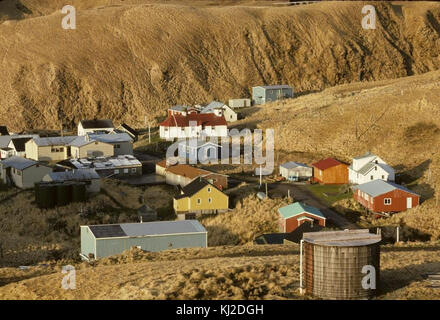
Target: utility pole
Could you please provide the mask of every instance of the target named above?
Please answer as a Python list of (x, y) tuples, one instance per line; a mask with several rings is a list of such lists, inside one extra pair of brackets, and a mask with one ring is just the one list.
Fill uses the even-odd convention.
[(267, 181), (265, 184), (266, 198), (268, 198), (268, 192)]
[(60, 125), (61, 131), (61, 137), (63, 137), (63, 126), (61, 121)]

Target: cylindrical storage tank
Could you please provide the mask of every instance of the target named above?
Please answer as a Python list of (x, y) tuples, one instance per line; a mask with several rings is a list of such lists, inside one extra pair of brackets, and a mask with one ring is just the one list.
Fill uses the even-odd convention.
[(66, 205), (70, 203), (72, 199), (72, 185), (69, 183), (61, 183), (56, 186), (56, 200), (57, 206), (62, 206)]
[(369, 299), (375, 296), (378, 290), (380, 275), (380, 246), (381, 236), (376, 234), (370, 234), (366, 228), (359, 230), (350, 230), (331, 232), (320, 232), (304, 233), (303, 237), (304, 243), (304, 263), (303, 268), (304, 272), (303, 282), (307, 294), (323, 299), (347, 300), (358, 299)]
[(56, 203), (56, 186), (52, 184), (40, 184), (38, 188), (38, 193), (39, 193), (38, 197), (39, 203), (38, 201), (38, 206), (41, 208), (51, 208), (55, 207)]
[(85, 202), (86, 200), (86, 184), (84, 183), (75, 183), (72, 187), (72, 202)]

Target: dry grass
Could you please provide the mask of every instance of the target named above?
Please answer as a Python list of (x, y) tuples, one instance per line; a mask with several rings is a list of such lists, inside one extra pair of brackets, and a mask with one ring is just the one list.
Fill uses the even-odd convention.
[(208, 231), (208, 246), (231, 245), (238, 245), (248, 243), (254, 240), (258, 236), (265, 233), (279, 232), (277, 221), (278, 218), (277, 209), (282, 206), (288, 204), (287, 200), (281, 199), (266, 199), (262, 201), (258, 199), (255, 195), (250, 195), (237, 204), (235, 208), (228, 212), (216, 215), (217, 216), (203, 218), (201, 222), (205, 226)]

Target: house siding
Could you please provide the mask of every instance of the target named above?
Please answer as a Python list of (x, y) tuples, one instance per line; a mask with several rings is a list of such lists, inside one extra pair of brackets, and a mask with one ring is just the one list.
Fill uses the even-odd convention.
[(71, 152), (72, 158), (86, 158), (92, 156), (96, 157), (99, 156), (109, 157), (114, 156), (114, 146), (111, 144), (105, 143), (98, 141), (93, 141), (93, 142), (83, 146), (78, 147), (76, 146), (72, 146), (71, 148)]
[(315, 224), (316, 223), (324, 227), (325, 225), (325, 219), (319, 218), (313, 215), (312, 215), (305, 212), (290, 218), (284, 219), (280, 214), (279, 224), (281, 233), (282, 232), (289, 233), (296, 229), (300, 224), (300, 223), (297, 218), (306, 217), (313, 219)]
[(341, 164), (328, 168), (324, 170), (320, 170), (319, 168), (314, 167), (313, 174), (314, 179), (321, 183), (326, 184), (344, 184), (348, 183), (348, 166), (344, 164)]
[[(412, 208), (419, 205), (420, 197), (417, 195), (403, 191), (403, 190), (396, 189), (387, 193), (374, 197), (374, 198), (368, 195), (368, 199), (367, 200), (361, 190), (355, 190), (353, 197), (358, 202), (363, 206), (371, 211), (376, 212), (399, 212), (407, 210), (407, 198), (411, 198), (412, 204)], [(391, 205), (385, 205), (384, 200), (386, 198), (391, 198)]]
[[(174, 199), (173, 205), (176, 213), (213, 213), (227, 211), (229, 206), (229, 200), (228, 196), (223, 193), (212, 186), (207, 185), (201, 190), (195, 194), (191, 197), (187, 197), (179, 199)], [(198, 199), (201, 199), (201, 204), (197, 203)], [(211, 202), (209, 202), (208, 198), (211, 198)], [(209, 193), (208, 188), (210, 188), (210, 192)]]

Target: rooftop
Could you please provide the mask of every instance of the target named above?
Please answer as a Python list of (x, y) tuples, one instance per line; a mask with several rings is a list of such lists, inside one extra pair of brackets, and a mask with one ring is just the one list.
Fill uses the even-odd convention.
[(265, 89), (281, 89), (292, 88), (291, 86), (287, 85), (266, 85), (262, 86), (257, 86)]
[(109, 225), (94, 225), (88, 226), (96, 238), (130, 237), (138, 237), (160, 235), (166, 235), (188, 233), (207, 233), (206, 229), (196, 220), (185, 220), (181, 221), (162, 221), (142, 223), (129, 223)]
[(341, 246), (345, 247), (370, 245), (381, 241), (381, 235), (369, 233), (368, 229), (347, 230), (341, 231), (327, 231), (319, 232), (303, 233), (303, 240), (306, 242), (319, 245), (330, 246)]
[(73, 159), (65, 161), (60, 162), (60, 164), (65, 164), (69, 166), (74, 168), (81, 169), (94, 168), (95, 170), (110, 169), (124, 167), (136, 167), (142, 165), (140, 161), (131, 155), (118, 155), (120, 156), (108, 157), (85, 158), (79, 159)]
[(99, 175), (97, 173), (94, 169), (90, 168), (86, 169), (79, 169), (61, 172), (52, 172), (48, 174), (53, 181), (60, 181), (85, 180), (100, 179)]
[(76, 136), (65, 136), (63, 137), (60, 136), (56, 137), (46, 137), (40, 138), (42, 137), (33, 138), (33, 141), (39, 146), (64, 146), (69, 144), (78, 137)]
[(321, 170), (325, 170), (332, 167), (342, 164), (342, 162), (332, 158), (328, 158), (323, 160), (322, 160), (312, 164), (312, 166), (313, 166)]
[(8, 158), (1, 161), (0, 162), (4, 168), (8, 168), (11, 167), (20, 170), (22, 170), (32, 166), (38, 163), (36, 161), (17, 156), (13, 156)]
[(160, 126), (171, 127), (190, 127), (190, 122), (194, 122), (198, 126), (219, 126), (221, 125), (226, 127), (227, 123), (224, 116), (217, 116), (212, 113), (192, 113), (184, 116), (177, 114), (173, 116), (168, 116), (168, 118), (160, 124)]
[(128, 142), (132, 142), (133, 140), (130, 136), (130, 135), (124, 132), (122, 133), (118, 133), (98, 134), (88, 134), (91, 140), (94, 140), (106, 143)]
[(299, 202), (294, 203), (284, 207), (279, 208), (278, 211), (285, 219), (293, 217), (299, 215), (303, 213), (308, 213), (314, 215), (323, 219), (326, 219), (319, 209), (316, 208)]
[(306, 164), (297, 162), (287, 162), (280, 165), (280, 166), (287, 169), (290, 169), (298, 167), (309, 167)]
[(358, 189), (367, 194), (373, 197), (375, 197), (392, 191), (397, 189), (413, 194), (418, 195), (418, 194), (414, 192), (403, 186), (390, 182), (382, 180), (375, 180), (359, 185), (357, 185), (352, 187), (353, 191)]

